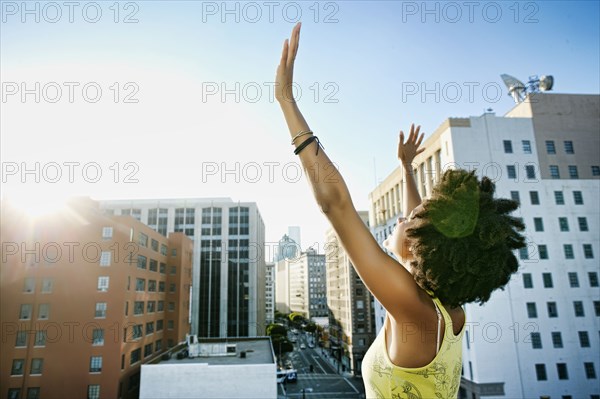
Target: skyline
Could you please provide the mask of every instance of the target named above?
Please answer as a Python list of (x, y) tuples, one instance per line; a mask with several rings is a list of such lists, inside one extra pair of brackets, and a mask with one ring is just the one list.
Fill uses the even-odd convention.
[[(229, 13), (217, 2), (138, 2), (100, 3), (101, 13), (84, 1), (71, 11), (59, 3), (61, 19), (48, 2), (30, 2), (32, 13), (22, 13), (21, 3), (3, 1), (0, 43), (0, 68), (2, 72), (1, 143), (3, 195), (22, 195), (46, 202), (62, 195), (85, 195), (97, 200), (226, 197), (235, 201), (256, 202), (266, 224), (266, 242), (276, 242), (294, 225), (302, 227), (302, 249), (323, 241), (328, 220), (321, 214), (289, 144), (289, 134), (277, 103), (270, 96), (282, 45), (296, 20), (291, 12), (301, 10), (303, 27), (295, 74), (302, 93), (299, 106), (348, 185), (357, 210), (368, 210), (368, 193), (396, 167), (395, 148), (399, 129), (407, 130), (412, 122), (422, 125), (427, 138), (446, 118), (477, 116), (490, 107), (500, 116), (515, 106), (498, 75), (508, 73), (526, 82), (529, 75), (554, 75), (556, 93), (593, 94), (600, 93), (599, 4), (592, 2), (528, 2), (510, 3), (476, 2), (472, 10), (459, 1), (454, 9), (442, 2), (427, 3), (431, 9), (421, 10), (421, 2), (274, 2), (272, 10), (260, 2), (229, 2)], [(34, 173), (22, 175), (23, 166), (33, 169), (39, 163), (39, 184)], [(23, 87), (32, 91), (23, 98)], [(491, 12), (500, 9), (497, 20)], [(99, 86), (102, 95), (93, 97)], [(488, 95), (479, 89), (489, 87)]]

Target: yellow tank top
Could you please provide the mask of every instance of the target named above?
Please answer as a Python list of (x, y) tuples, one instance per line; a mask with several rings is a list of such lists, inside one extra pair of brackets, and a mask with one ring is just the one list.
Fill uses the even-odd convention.
[(433, 301), (441, 312), (445, 322), (445, 331), (443, 340), (435, 357), (428, 365), (417, 368), (409, 368), (399, 367), (393, 364), (388, 355), (386, 346), (385, 327), (383, 327), (365, 355), (362, 364), (362, 373), (367, 399), (404, 399), (457, 398), (461, 378), (462, 356), (462, 339), (465, 329), (466, 321), (458, 335), (454, 335), (451, 317), (442, 305), (438, 298), (433, 297)]

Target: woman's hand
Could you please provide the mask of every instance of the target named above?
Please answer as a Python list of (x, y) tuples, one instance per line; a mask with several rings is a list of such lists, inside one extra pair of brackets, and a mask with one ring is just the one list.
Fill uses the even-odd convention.
[(414, 123), (413, 125), (412, 123), (408, 139), (404, 143), (404, 132), (400, 131), (399, 141), (398, 148), (398, 159), (405, 165), (410, 165), (416, 156), (417, 155), (423, 152), (426, 148), (418, 148), (422, 142), (424, 137), (424, 133), (419, 134), (420, 129), (420, 125), (415, 129)]
[(281, 59), (276, 74), (275, 97), (280, 104), (287, 102), (288, 103), (294, 103), (295, 101), (292, 90), (293, 86), (293, 72), (295, 59), (298, 49), (301, 24), (299, 21), (293, 28), (290, 40), (286, 39), (284, 43)]

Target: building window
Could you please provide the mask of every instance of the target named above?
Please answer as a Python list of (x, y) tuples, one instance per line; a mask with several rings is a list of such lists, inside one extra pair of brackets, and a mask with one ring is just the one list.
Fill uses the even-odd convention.
[(32, 375), (40, 375), (42, 374), (43, 364), (43, 359), (41, 358), (33, 358), (31, 362), (31, 366), (30, 373)]
[(504, 140), (503, 142), (504, 148), (504, 152), (507, 153), (513, 153), (512, 144), (513, 143), (509, 140)]
[(151, 292), (156, 292), (156, 281), (154, 280), (148, 280), (148, 291)]
[(98, 277), (98, 281), (97, 290), (103, 292), (104, 292), (108, 291), (109, 285), (109, 277), (107, 276), (100, 276)]
[(530, 154), (532, 153), (531, 146), (531, 142), (528, 140), (522, 140), (522, 144), (523, 152), (526, 154)]
[(519, 249), (519, 258), (522, 260), (528, 260), (529, 258), (528, 247), (524, 247)]
[(159, 288), (159, 292), (165, 292), (165, 283), (164, 281), (160, 281), (158, 282)]
[[(145, 234), (140, 232), (138, 238), (138, 243), (140, 246), (147, 247), (148, 245), (148, 236)], [(151, 224), (150, 221), (149, 224)]]
[(156, 321), (156, 331), (162, 331), (164, 327), (164, 320), (161, 319)]
[(23, 304), (20, 306), (19, 319), (22, 320), (27, 320), (31, 319), (32, 313), (32, 305), (30, 304)]
[(177, 267), (175, 266), (171, 266), (170, 269), (170, 275), (176, 275), (177, 271)]
[(567, 380), (568, 378), (568, 374), (567, 367), (566, 363), (557, 363), (557, 371), (559, 380)]
[(568, 168), (569, 173), (569, 177), (572, 179), (578, 179), (578, 171), (577, 166), (573, 165), (569, 165)]
[(592, 246), (591, 244), (583, 244), (584, 256), (587, 259), (594, 259)]
[(508, 178), (516, 179), (516, 169), (514, 165), (507, 165), (507, 170)]
[(535, 231), (540, 232), (544, 231), (543, 223), (543, 219), (540, 217), (534, 217), (534, 225)]
[(92, 345), (95, 346), (103, 346), (104, 344), (104, 330), (102, 329), (94, 329), (93, 332)]
[(562, 191), (554, 191), (555, 200), (555, 204), (558, 205), (564, 205), (564, 196)]
[(540, 333), (536, 332), (532, 332), (531, 335), (532, 348), (535, 349), (541, 349), (542, 347), (541, 337)]
[(169, 302), (168, 305), (168, 311), (170, 312), (174, 312), (175, 310), (175, 303), (173, 302)]
[(35, 278), (25, 278), (24, 281), (23, 292), (26, 293), (33, 293), (35, 290)]
[(11, 375), (23, 375), (23, 371), (25, 359), (13, 359), (11, 373)]
[(569, 272), (568, 275), (570, 287), (575, 288), (579, 287), (579, 285), (578, 276), (576, 272)]
[(146, 257), (142, 255), (138, 255), (138, 258), (137, 267), (141, 269), (146, 269), (147, 267), (147, 259)]
[(547, 377), (545, 364), (535, 364), (537, 380), (539, 381), (543, 381), (547, 380)]
[(145, 291), (145, 281), (144, 279), (136, 278), (136, 291), (141, 292)]
[(167, 323), (167, 329), (170, 330), (174, 329), (174, 321), (172, 320), (168, 320)]
[(543, 280), (544, 288), (552, 288), (553, 286), (552, 276), (551, 273), (543, 273)]
[(546, 140), (548, 141), (545, 141), (546, 146), (547, 154), (556, 154), (556, 151), (554, 141), (550, 140)]
[(50, 304), (40, 304), (38, 308), (38, 319), (41, 320), (45, 320), (49, 319)]
[(596, 165), (592, 165), (591, 168), (592, 176), (600, 176), (600, 166)]
[(581, 301), (574, 301), (573, 303), (575, 316), (578, 317), (584, 317), (584, 313), (583, 302)]
[(523, 282), (524, 288), (533, 288), (532, 277), (530, 273), (524, 273), (523, 276)]
[(88, 390), (87, 399), (99, 399), (100, 397), (100, 385), (96, 384), (92, 385), (88, 385)]
[(573, 143), (572, 141), (564, 141), (564, 145), (565, 153), (568, 154), (574, 154), (574, 150)]
[(596, 272), (588, 272), (588, 275), (590, 287), (598, 287), (599, 285), (598, 273)]
[(556, 302), (547, 302), (547, 305), (548, 317), (553, 318), (559, 317), (558, 316)]
[(510, 192), (511, 198), (512, 200), (518, 202), (516, 203), (520, 203), (520, 198), (519, 191), (512, 191)]
[(587, 217), (578, 217), (578, 222), (580, 231), (588, 231)]
[(165, 274), (166, 272), (166, 264), (161, 262), (159, 265), (159, 273), (161, 274)]
[(543, 244), (539, 244), (541, 245), (538, 245), (538, 250), (540, 259), (544, 259), (545, 260), (549, 258), (547, 248), (547, 246)]
[(536, 179), (535, 168), (533, 165), (526, 165), (525, 167), (526, 171), (526, 175), (528, 179)]
[(159, 248), (159, 242), (157, 240), (153, 239), (151, 239), (151, 249), (155, 251), (156, 252), (158, 252)]
[(155, 352), (158, 352), (162, 350), (162, 341), (163, 340), (159, 339), (155, 341)]
[(101, 303), (96, 303), (95, 318), (104, 318), (106, 317), (107, 303), (103, 302), (99, 302)]
[(537, 313), (536, 304), (533, 302), (529, 302), (526, 304), (528, 316), (530, 318), (537, 318)]
[(593, 362), (585, 362), (584, 365), (586, 376), (587, 379), (595, 379), (597, 378), (596, 375), (594, 364)]
[(573, 248), (571, 244), (564, 244), (563, 247), (564, 251), (564, 255), (566, 259), (574, 259), (574, 255)]
[(143, 314), (144, 310), (144, 302), (142, 301), (135, 301), (134, 304), (134, 315), (139, 315)]
[(110, 266), (111, 262), (111, 252), (109, 251), (103, 251), (101, 252), (100, 261), (100, 266), (104, 267), (109, 266)]
[(19, 399), (21, 398), (20, 394), (21, 392), (20, 388), (9, 388), (8, 391), (8, 399)]
[(103, 227), (102, 230), (102, 238), (105, 239), (109, 239), (113, 237), (113, 228), (111, 227)]
[(52, 293), (53, 287), (53, 279), (49, 278), (44, 278), (42, 281), (42, 293)]
[(157, 312), (162, 312), (164, 309), (164, 301), (160, 300), (159, 300), (157, 304)]
[(155, 308), (156, 302), (154, 301), (148, 301), (147, 304), (147, 313), (153, 313), (155, 312)]
[(550, 165), (549, 167), (551, 179), (558, 179), (560, 178), (560, 174), (558, 165)]
[(146, 324), (145, 333), (146, 335), (153, 334), (154, 330), (154, 322), (147, 322)]
[(132, 335), (132, 339), (139, 339), (142, 337), (143, 333), (143, 328), (142, 324), (138, 324), (133, 326)]
[(536, 191), (530, 191), (530, 196), (531, 204), (534, 205), (538, 205), (540, 204), (538, 192)]
[(552, 332), (551, 337), (552, 335), (552, 340), (554, 348), (563, 348), (563, 345), (561, 332)]
[(158, 262), (156, 260), (152, 259), (150, 259), (149, 266), (149, 270), (155, 272), (158, 270)]
[(26, 347), (27, 345), (27, 331), (18, 331), (16, 335), (16, 340), (15, 347)]
[(39, 387), (30, 387), (32, 388), (27, 388), (27, 394), (26, 399), (40, 399), (40, 392), (41, 388)]
[(581, 348), (590, 347), (590, 343), (589, 336), (587, 331), (579, 331), (578, 333), (580, 344)]
[(574, 203), (577, 205), (583, 205), (583, 199), (582, 192), (580, 191), (573, 191)]
[(560, 231), (564, 232), (568, 232), (569, 230), (567, 217), (559, 217), (559, 225)]
[(42, 331), (36, 331), (34, 347), (44, 347), (46, 343), (46, 339), (47, 335), (45, 330), (40, 330)]
[(600, 301), (593, 301), (594, 308), (595, 312), (595, 315), (598, 317), (600, 317)]
[(176, 291), (176, 284), (174, 283), (170, 283), (170, 288), (169, 292), (171, 293), (175, 293)]
[(92, 356), (91, 358), (90, 356), (90, 361), (89, 372), (101, 372), (102, 370), (102, 357), (100, 356)]

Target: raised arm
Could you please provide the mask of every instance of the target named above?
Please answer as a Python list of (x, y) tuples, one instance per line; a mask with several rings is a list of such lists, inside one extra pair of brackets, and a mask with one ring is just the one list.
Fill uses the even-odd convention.
[(424, 148), (419, 148), (424, 136), (422, 132), (419, 136), (420, 126), (417, 126), (416, 131), (413, 123), (410, 129), (408, 140), (404, 141), (404, 132), (400, 131), (398, 150), (398, 158), (402, 163), (404, 171), (404, 178), (405, 182), (404, 187), (404, 193), (403, 216), (407, 218), (411, 211), (421, 203), (421, 198), (417, 188), (414, 170), (412, 163), (416, 155), (417, 155), (424, 151)]
[[(328, 213), (332, 206), (345, 206), (351, 201), (348, 189), (337, 169), (325, 153), (322, 148), (318, 148), (319, 144), (316, 140), (305, 146), (298, 155), (307, 175), (316, 200), (320, 208), (324, 213)], [(301, 23), (298, 23), (293, 29), (290, 41), (285, 40), (281, 58), (277, 71), (275, 90), (275, 96), (283, 112), (292, 139), (300, 133), (311, 131), (308, 124), (299, 109), (292, 92), (294, 62), (298, 51)], [(312, 140), (313, 133), (307, 133), (295, 138), (293, 144), (297, 149), (307, 140)]]
[[(406, 269), (383, 251), (359, 216), (352, 202), (347, 186), (338, 170), (334, 166), (317, 140), (311, 142), (298, 154), (307, 175), (318, 205), (331, 224), (357, 272), (367, 287), (386, 309), (390, 314), (401, 317), (419, 310), (419, 289), (412, 276)], [(281, 107), (292, 138), (297, 137), (293, 144), (297, 150), (308, 140), (313, 140), (313, 133), (305, 133), (310, 130), (308, 124), (302, 115), (292, 95), (293, 71), (299, 43), (300, 23), (293, 28), (290, 41), (285, 41), (277, 74), (275, 89), (275, 95)]]

